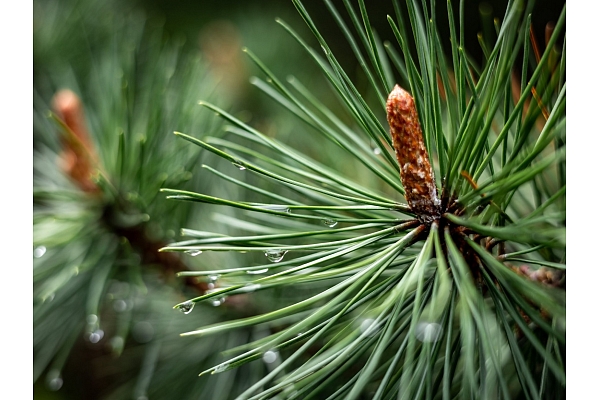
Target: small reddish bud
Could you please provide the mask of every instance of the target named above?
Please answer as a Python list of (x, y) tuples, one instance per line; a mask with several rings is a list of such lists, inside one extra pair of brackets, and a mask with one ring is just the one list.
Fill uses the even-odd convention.
[(438, 196), (434, 175), (424, 141), (414, 100), (411, 95), (396, 84), (387, 101), (387, 117), (397, 159), (399, 163), (401, 180), (405, 190), (405, 196), (410, 208), (421, 219), (430, 219), (440, 215), (441, 202)]
[(92, 174), (96, 160), (96, 156), (91, 139), (85, 124), (85, 117), (83, 107), (79, 98), (75, 93), (69, 90), (61, 90), (55, 94), (52, 103), (55, 112), (68, 128), (69, 132), (62, 137), (63, 150), (61, 156), (61, 165), (63, 169), (78, 185), (83, 190), (90, 193), (98, 192), (99, 188), (91, 179)]

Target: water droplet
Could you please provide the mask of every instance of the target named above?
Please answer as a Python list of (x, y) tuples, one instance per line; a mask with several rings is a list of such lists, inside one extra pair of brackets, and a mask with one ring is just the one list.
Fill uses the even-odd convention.
[(239, 289), (239, 292), (247, 293), (249, 292), (253, 292), (259, 289), (262, 286), (259, 284), (253, 284), (252, 283), (245, 285), (243, 288)]
[(327, 226), (331, 228), (335, 227), (336, 226), (338, 222), (332, 219), (326, 219), (322, 222)]
[(223, 372), (228, 369), (229, 365), (230, 364), (226, 363), (224, 364), (219, 365), (214, 369), (213, 373), (219, 373)]
[(265, 252), (265, 256), (267, 257), (269, 261), (276, 263), (280, 262), (288, 251), (286, 251), (279, 249), (270, 249)]
[(237, 161), (233, 162), (233, 165), (241, 171), (242, 171), (246, 170), (246, 168), (241, 161)]
[(97, 323), (98, 322), (98, 318), (97, 315), (93, 314), (91, 314), (86, 317), (86, 321), (89, 325), (93, 325)]
[(125, 300), (120, 299), (113, 301), (113, 309), (117, 312), (122, 312), (126, 310), (127, 308), (127, 304)]
[(195, 303), (190, 300), (179, 305), (178, 309), (185, 314), (190, 314), (193, 309), (195, 305)]
[(225, 296), (221, 296), (221, 297), (212, 298), (210, 301), (212, 306), (217, 307), (224, 303), (226, 298)]
[(265, 269), (253, 270), (248, 270), (246, 271), (248, 275), (249, 274), (254, 275), (267, 273), (269, 269), (267, 268), (263, 268)]
[(202, 251), (200, 250), (189, 250), (185, 251), (185, 253), (190, 255), (193, 256), (199, 256), (197, 255), (202, 254)]
[(123, 337), (119, 336), (114, 336), (110, 341), (110, 345), (113, 351), (115, 352), (119, 352), (123, 349), (124, 345), (124, 341)]
[(415, 328), (415, 335), (418, 340), (422, 342), (436, 342), (441, 338), (442, 334), (442, 326), (437, 323), (423, 322), (419, 322)]
[(291, 213), (291, 212), (290, 208), (284, 205), (265, 204), (267, 205), (255, 205), (255, 207), (262, 209), (276, 211), (282, 212)]
[(60, 371), (56, 370), (57, 369), (53, 369), (48, 372), (48, 373), (46, 377), (46, 383), (49, 390), (53, 391), (57, 391), (62, 387), (63, 383), (63, 379), (62, 379)]
[(90, 333), (89, 332), (88, 338), (89, 342), (95, 344), (97, 343), (103, 338), (104, 334), (103, 330), (99, 329), (98, 329), (94, 331)]
[(216, 281), (218, 280), (219, 276), (220, 275), (210, 275), (207, 277), (208, 281), (207, 286), (209, 291), (206, 292), (208, 293), (214, 289), (215, 289), (216, 285)]
[(269, 350), (263, 354), (263, 361), (268, 364), (270, 364), (274, 362), (278, 359), (279, 355), (279, 353), (275, 350)]
[(375, 146), (374, 148), (373, 146), (373, 150), (372, 148), (374, 154), (376, 155), (380, 155), (381, 153), (381, 149), (379, 147)]
[(39, 246), (34, 249), (34, 253), (33, 254), (35, 258), (41, 258), (46, 252), (46, 247), (42, 245), (43, 246)]

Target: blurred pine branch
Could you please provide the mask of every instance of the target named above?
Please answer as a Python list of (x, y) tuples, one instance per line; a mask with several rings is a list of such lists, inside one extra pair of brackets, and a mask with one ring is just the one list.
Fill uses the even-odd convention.
[[(207, 189), (213, 183), (196, 172), (209, 157), (177, 140), (172, 132), (177, 129), (213, 133), (222, 125), (214, 116), (203, 114), (197, 104), (201, 97), (227, 104), (225, 100), (214, 95), (216, 77), (198, 51), (186, 47), (184, 35), (167, 35), (160, 25), (129, 4), (114, 1), (35, 1), (34, 170), (34, 300), (34, 388), (36, 398), (46, 395), (44, 387), (67, 398), (229, 398), (263, 373), (251, 370), (240, 380), (234, 372), (209, 385), (206, 378), (197, 380), (196, 367), (219, 362), (218, 349), (243, 343), (255, 334), (251, 331), (229, 334), (192, 346), (178, 338), (178, 332), (195, 328), (197, 324), (171, 308), (186, 297), (202, 294), (213, 285), (193, 277), (183, 281), (173, 278), (176, 272), (198, 268), (201, 263), (189, 256), (157, 252), (171, 241), (182, 228), (203, 217), (204, 211), (167, 202), (158, 190), (165, 185)], [(205, 321), (218, 322), (222, 314), (238, 316), (250, 313), (253, 305), (229, 303), (220, 310), (210, 305), (198, 307)]]

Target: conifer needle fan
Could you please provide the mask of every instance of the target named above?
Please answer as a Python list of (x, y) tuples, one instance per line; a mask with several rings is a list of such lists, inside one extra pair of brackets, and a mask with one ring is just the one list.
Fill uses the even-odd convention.
[[(200, 137), (200, 130), (174, 134), (231, 163), (235, 168), (216, 168), (205, 164), (205, 174), (215, 174), (228, 184), (248, 188), (248, 198), (228, 198), (172, 188), (162, 190), (170, 199), (215, 204), (235, 210), (235, 221), (226, 220), (243, 233), (235, 235), (185, 229), (186, 240), (163, 247), (161, 251), (241, 253), (242, 266), (216, 265), (209, 270), (180, 272), (179, 276), (217, 277), (212, 290), (174, 306), (194, 317), (194, 304), (276, 291), (285, 295), (269, 312), (206, 326), (199, 317), (198, 328), (181, 334), (202, 338), (248, 327), (259, 327), (268, 332), (260, 339), (226, 351), (226, 360), (200, 373), (220, 374), (259, 359), (270, 366), (268, 373), (249, 386), (238, 398), (249, 399), (454, 399), (536, 399), (565, 397), (565, 177), (566, 108), (564, 8), (544, 46), (530, 38), (532, 1), (510, 1), (502, 18), (496, 21), (493, 41), (480, 37), (483, 63), (475, 61), (464, 46), (464, 2), (449, 5), (443, 15), (433, 2), (406, 1), (406, 8), (394, 1), (395, 16), (387, 16), (393, 41), (381, 43), (369, 20), (383, 17), (365, 3), (345, 1), (346, 20), (329, 0), (325, 3), (357, 58), (364, 78), (359, 86), (348, 70), (344, 69), (300, 1), (293, 2), (319, 44), (314, 48), (283, 21), (277, 22), (321, 69), (339, 105), (326, 107), (310, 86), (292, 77), (282, 81), (250, 49), (245, 51), (264, 76), (251, 82), (289, 111), (289, 118), (297, 120), (297, 137), (307, 138), (300, 147), (263, 132), (208, 102), (200, 104), (221, 116), (228, 125), (226, 137)], [(440, 25), (449, 26), (450, 38), (440, 37)], [(320, 150), (336, 148), (331, 158)], [(255, 263), (257, 253), (264, 261)]]

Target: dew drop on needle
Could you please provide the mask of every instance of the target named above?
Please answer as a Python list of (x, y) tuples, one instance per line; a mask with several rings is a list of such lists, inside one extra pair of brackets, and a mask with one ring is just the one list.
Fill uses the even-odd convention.
[(195, 303), (190, 300), (189, 300), (179, 305), (178, 309), (185, 314), (190, 314), (193, 309), (195, 305)]
[(269, 261), (276, 263), (282, 261), (287, 251), (282, 250), (278, 249), (270, 249), (265, 252), (265, 255)]

